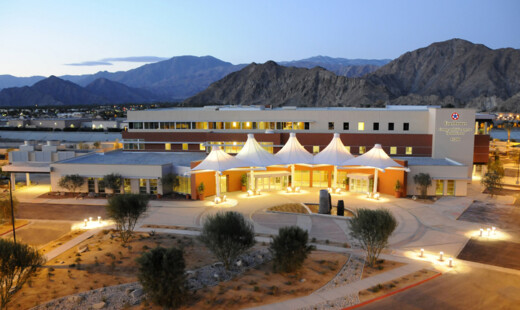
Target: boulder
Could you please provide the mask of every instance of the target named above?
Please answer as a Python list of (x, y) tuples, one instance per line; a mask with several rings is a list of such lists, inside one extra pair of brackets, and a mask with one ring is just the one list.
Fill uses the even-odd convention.
[(100, 303), (93, 304), (92, 307), (94, 309), (101, 309), (105, 307), (106, 303), (104, 302), (98, 302)]

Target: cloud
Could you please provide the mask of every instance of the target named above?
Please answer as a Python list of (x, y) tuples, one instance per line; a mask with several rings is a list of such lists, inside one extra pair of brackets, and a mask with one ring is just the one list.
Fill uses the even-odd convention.
[(85, 62), (75, 63), (66, 64), (64, 65), (73, 66), (102, 66), (113, 65), (112, 63), (105, 61), (83, 61)]
[(133, 57), (126, 57), (106, 58), (101, 60), (101, 61), (112, 62), (156, 62), (168, 59), (168, 58), (163, 57), (151, 56), (135, 56)]

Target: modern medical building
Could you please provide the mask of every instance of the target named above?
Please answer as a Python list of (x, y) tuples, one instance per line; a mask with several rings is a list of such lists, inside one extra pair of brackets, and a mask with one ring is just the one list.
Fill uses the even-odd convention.
[[(209, 152), (212, 146), (220, 146), (226, 153), (235, 154), (239, 152), (250, 133), (267, 152), (275, 154), (287, 143), (291, 133), (295, 133), (300, 144), (310, 153), (317, 154), (325, 148), (337, 132), (345, 147), (352, 155), (359, 156), (367, 152), (376, 144), (380, 144), (384, 151), (408, 171), (388, 171), (379, 174), (377, 190), (382, 193), (393, 194), (396, 181), (400, 181), (407, 196), (417, 193), (412, 177), (419, 173), (429, 173), (433, 180), (432, 185), (428, 190), (429, 195), (445, 195), (464, 196), (473, 172), (488, 162), (489, 144), (489, 135), (483, 135), (475, 119), (475, 110), (462, 108), (443, 108), (435, 106), (388, 106), (384, 108), (348, 108), (344, 107), (312, 108), (287, 107), (275, 108), (260, 106), (207, 106), (199, 108), (177, 108), (135, 111), (129, 111), (127, 116), (128, 130), (123, 133), (123, 150), (112, 152), (94, 154), (53, 163), (51, 169), (51, 179), (53, 190), (60, 190), (56, 183), (62, 175), (78, 173), (89, 180), (83, 191), (100, 192), (104, 190), (100, 180), (105, 174), (120, 173), (125, 179), (125, 191), (162, 194), (161, 177), (170, 172), (180, 175), (181, 183), (177, 191), (195, 196), (197, 186), (203, 181), (206, 186), (205, 196), (214, 195), (216, 182), (213, 172), (191, 174), (191, 168), (195, 167)], [(265, 191), (283, 190), (291, 181), (298, 187), (331, 188), (334, 177), (341, 182), (349, 177), (349, 191), (360, 192), (370, 191), (374, 181), (374, 171), (365, 167), (338, 167), (336, 177), (332, 166), (295, 163), (295, 171), (292, 175), (288, 166), (265, 167), (263, 171), (255, 173), (257, 187)], [(248, 171), (222, 171), (220, 183), (222, 192), (241, 190), (241, 176)]]

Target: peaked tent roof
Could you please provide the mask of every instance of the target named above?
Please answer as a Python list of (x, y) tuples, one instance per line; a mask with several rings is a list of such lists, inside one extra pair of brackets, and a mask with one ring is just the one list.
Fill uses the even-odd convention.
[(299, 142), (296, 137), (296, 133), (290, 133), (290, 138), (280, 151), (276, 155), (275, 153), (276, 159), (277, 157), (281, 164), (313, 164), (313, 155), (306, 150)]
[(373, 148), (369, 151), (355, 158), (346, 161), (341, 164), (344, 166), (362, 166), (375, 168), (384, 171), (384, 169), (392, 167), (396, 167), (405, 168), (393, 160), (385, 153), (380, 144), (375, 144)]
[(334, 133), (333, 138), (326, 148), (314, 156), (314, 164), (330, 165), (337, 166), (342, 165), (346, 161), (355, 157), (347, 150), (342, 142), (338, 133)]
[(250, 164), (246, 162), (236, 158), (226, 153), (218, 146), (213, 146), (212, 150), (204, 160), (200, 164), (190, 170), (195, 171), (224, 171), (236, 168), (243, 167), (250, 167)]
[(250, 166), (263, 167), (281, 164), (280, 160), (272, 154), (265, 150), (255, 139), (253, 134), (248, 134), (248, 138), (245, 144), (238, 154), (234, 157), (246, 162), (250, 163)]

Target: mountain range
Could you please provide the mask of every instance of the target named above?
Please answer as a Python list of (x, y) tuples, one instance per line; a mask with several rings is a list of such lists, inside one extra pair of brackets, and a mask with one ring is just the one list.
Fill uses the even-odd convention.
[[(409, 52), (392, 61), (384, 60), (347, 59), (318, 56), (300, 60), (276, 63), (271, 60), (263, 64), (236, 65), (211, 57), (180, 56), (123, 72), (99, 72), (92, 75), (52, 77), (40, 81), (31, 86), (6, 88), (0, 91), (0, 106), (66, 105), (168, 101), (182, 102), (184, 106), (214, 104), (256, 104), (312, 106), (382, 106), (386, 104), (425, 104), (474, 107), (480, 110), (520, 111), (520, 50), (508, 48), (494, 50), (482, 45), (459, 39), (451, 39)], [(22, 84), (37, 80), (41, 77), (25, 78), (21, 80), (7, 76), (0, 76), (0, 87), (4, 81)]]

